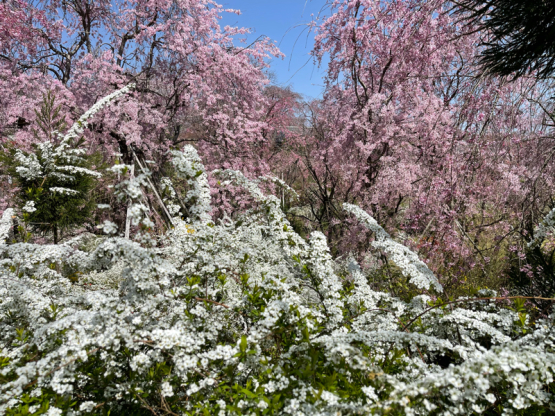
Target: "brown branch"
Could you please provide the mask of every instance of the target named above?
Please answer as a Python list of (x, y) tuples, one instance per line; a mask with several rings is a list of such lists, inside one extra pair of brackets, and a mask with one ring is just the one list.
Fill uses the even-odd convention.
[(209, 299), (196, 297), (194, 299), (198, 301), (203, 301), (215, 304), (219, 306), (225, 307), (225, 308), (229, 309), (229, 306), (226, 305)]

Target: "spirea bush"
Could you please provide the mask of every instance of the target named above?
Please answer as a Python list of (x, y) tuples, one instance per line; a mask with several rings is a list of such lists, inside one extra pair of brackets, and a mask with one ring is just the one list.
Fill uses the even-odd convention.
[(91, 251), (80, 250), (76, 239), (58, 245), (10, 244), (9, 230), (15, 211), (6, 209), (0, 224), (0, 414), (102, 415), (360, 415), (550, 414), (555, 411), (553, 396), (555, 365), (553, 314), (532, 323), (525, 313), (495, 301), (495, 293), (483, 292), (481, 300), (460, 299), (443, 304), (435, 299), (443, 289), (434, 275), (415, 253), (391, 239), (372, 217), (352, 204), (344, 208), (375, 234), (374, 248), (382, 251), (409, 279), (415, 294), (408, 303), (370, 288), (366, 272), (352, 260), (343, 263), (332, 258), (323, 233), (313, 232), (307, 241), (294, 232), (281, 209), (279, 199), (260, 190), (258, 183), (230, 170), (214, 172), (222, 185), (242, 186), (254, 200), (253, 208), (236, 218), (211, 219), (207, 175), (194, 148), (189, 146), (172, 156), (177, 172), (190, 183), (191, 195), (185, 196), (191, 215), (189, 219), (173, 218), (173, 229), (155, 242), (142, 235), (133, 240), (108, 236)]

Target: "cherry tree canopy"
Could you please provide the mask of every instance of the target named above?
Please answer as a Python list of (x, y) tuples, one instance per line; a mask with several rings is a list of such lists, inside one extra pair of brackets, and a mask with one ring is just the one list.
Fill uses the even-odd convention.
[[(438, 0), (348, 0), (330, 2), (331, 14), (317, 29), (315, 58), (322, 60), (329, 55), (324, 99), (310, 106), (311, 139), (300, 143), (296, 150), (312, 182), (313, 196), (306, 194), (330, 240), (343, 252), (353, 249), (367, 238), (363, 232), (345, 233), (345, 218), (340, 208), (342, 202), (356, 202), (372, 212), (381, 222), (419, 236), (418, 247), (433, 253), (441, 246), (441, 264), (450, 267), (463, 260), (469, 268), (477, 261), (483, 262), (499, 248), (499, 242), (516, 229), (530, 228), (535, 217), (549, 205), (553, 187), (552, 152), (544, 152), (550, 141), (545, 109), (551, 86), (525, 77), (513, 83), (483, 76), (475, 64), (479, 52), (480, 36), (450, 13), (448, 6)], [(479, 240), (486, 229), (493, 230), (496, 240), (484, 246)]]
[[(8, 1), (0, 3), (0, 26), (10, 30), (3, 30), (0, 39), (0, 134), (2, 142), (8, 139), (24, 147), (35, 140), (32, 133), (35, 116), (34, 111), (46, 90), (52, 90), (63, 107), (69, 122), (101, 97), (131, 82), (138, 84), (133, 95), (127, 96), (109, 113), (99, 117), (85, 134), (95, 148), (116, 150), (128, 161), (131, 156), (131, 147), (150, 156), (163, 155), (170, 146), (186, 141), (202, 141), (207, 149), (216, 145), (220, 159), (242, 160), (249, 147), (261, 145), (267, 112), (264, 88), (268, 81), (264, 73), (267, 58), (280, 56), (278, 49), (266, 39), (260, 38), (254, 44), (235, 47), (233, 41), (247, 33), (246, 29), (219, 26), (218, 21), (222, 12), (236, 12), (224, 9), (212, 0), (141, 1), (103, 1), (81, 0), (59, 1)], [(256, 159), (244, 164), (257, 164)]]

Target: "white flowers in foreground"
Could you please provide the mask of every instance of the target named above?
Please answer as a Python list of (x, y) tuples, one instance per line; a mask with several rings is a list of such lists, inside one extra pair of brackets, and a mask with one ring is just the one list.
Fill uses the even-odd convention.
[[(307, 243), (292, 231), (275, 197), (265, 197), (256, 185), (237, 172), (225, 171), (217, 175), (245, 186), (261, 207), (234, 221), (205, 222), (203, 213), (191, 224), (176, 219), (176, 225), (157, 249), (148, 249), (128, 240), (110, 238), (89, 254), (66, 246), (1, 245), (0, 343), (4, 365), (0, 373), (0, 415), (23, 404), (23, 399), (38, 390), (30, 403), (49, 403), (50, 409), (73, 415), (97, 413), (100, 406), (120, 415), (139, 408), (170, 409), (175, 413), (250, 414), (271, 410), (278, 414), (390, 414), (393, 409), (400, 414), (476, 414), (495, 404), (509, 414), (553, 402), (549, 387), (555, 373), (554, 337), (551, 317), (523, 336), (516, 313), (487, 302), (471, 302), (467, 308), (438, 309), (422, 314), (416, 323), (410, 321), (425, 311), (429, 298), (421, 295), (408, 304), (370, 288), (362, 269), (335, 263), (322, 235), (316, 232)], [(352, 205), (348, 209), (373, 227), (379, 246), (407, 273), (427, 280), (430, 290), (439, 286), (408, 252), (388, 243), (386, 233)], [(112, 268), (119, 274), (119, 290), (93, 283)], [(77, 273), (83, 285), (71, 283), (67, 276)], [(206, 213), (207, 207), (199, 206), (196, 212)]]

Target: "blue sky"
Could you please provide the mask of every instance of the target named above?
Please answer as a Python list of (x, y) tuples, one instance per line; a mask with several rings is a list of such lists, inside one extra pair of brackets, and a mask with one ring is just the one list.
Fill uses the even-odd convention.
[(272, 60), (271, 69), (277, 77), (277, 84), (284, 86), (290, 85), (294, 91), (298, 92), (309, 98), (317, 98), (321, 96), (323, 86), (322, 77), (326, 67), (318, 68), (308, 54), (312, 48), (314, 34), (308, 32), (307, 23), (321, 15), (326, 13), (325, 0), (221, 0), (218, 2), (226, 8), (239, 9), (243, 13), (239, 16), (232, 14), (224, 14), (221, 25), (230, 25), (250, 28), (254, 32), (249, 35), (248, 40), (252, 41), (261, 35), (265, 35), (278, 42), (280, 49), (286, 56), (283, 60)]

